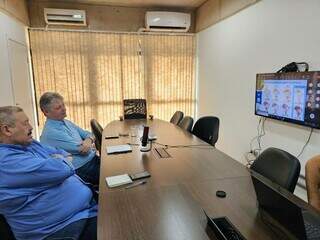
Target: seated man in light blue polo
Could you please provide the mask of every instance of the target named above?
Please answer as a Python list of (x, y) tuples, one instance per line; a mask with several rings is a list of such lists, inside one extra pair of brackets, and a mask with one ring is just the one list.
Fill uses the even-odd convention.
[(29, 123), (28, 118), (20, 107), (16, 107), (9, 106), (5, 107), (0, 107), (0, 214), (4, 216), (17, 240), (40, 240), (44, 239), (49, 240), (66, 239), (93, 240), (97, 238), (97, 205), (93, 198), (91, 191), (75, 173), (72, 165), (68, 161), (69, 154), (63, 150), (59, 150), (41, 144), (32, 138), (32, 128)]
[(96, 155), (96, 151), (93, 145), (94, 141), (94, 138), (91, 133), (82, 129), (70, 121), (65, 119), (66, 115), (66, 110), (63, 98), (59, 93), (47, 92), (42, 95), (40, 99), (40, 107), (42, 111), (47, 118), (40, 138), (41, 143), (62, 149), (71, 154), (73, 158), (72, 163), (78, 175), (85, 181), (97, 185), (99, 184), (100, 160), (99, 156)]

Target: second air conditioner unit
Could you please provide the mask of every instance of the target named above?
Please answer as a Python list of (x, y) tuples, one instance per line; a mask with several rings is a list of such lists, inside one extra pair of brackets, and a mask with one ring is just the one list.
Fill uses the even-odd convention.
[(86, 26), (86, 14), (84, 10), (66, 9), (65, 9), (44, 8), (44, 13), (45, 21), (47, 25), (71, 25), (82, 26)]
[(147, 31), (160, 31), (181, 32), (186, 32), (189, 30), (191, 22), (191, 17), (189, 13), (172, 12), (158, 11), (148, 11), (145, 16), (145, 20), (146, 28)]

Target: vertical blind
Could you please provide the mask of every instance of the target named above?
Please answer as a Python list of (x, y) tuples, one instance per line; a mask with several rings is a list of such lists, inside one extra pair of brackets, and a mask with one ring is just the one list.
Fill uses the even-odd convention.
[[(37, 102), (44, 92), (51, 91), (60, 93), (64, 98), (67, 108), (68, 118), (86, 129), (90, 129), (90, 119), (95, 118), (104, 126), (113, 120), (118, 119), (123, 113), (123, 99), (146, 98), (148, 113), (159, 119), (168, 120), (176, 110), (181, 110), (187, 115), (193, 116), (195, 109), (195, 35), (185, 35), (120, 33), (89, 32), (54, 30), (47, 31), (32, 29), (29, 30), (36, 95)], [(42, 129), (44, 122), (44, 118), (39, 108), (39, 128)]]

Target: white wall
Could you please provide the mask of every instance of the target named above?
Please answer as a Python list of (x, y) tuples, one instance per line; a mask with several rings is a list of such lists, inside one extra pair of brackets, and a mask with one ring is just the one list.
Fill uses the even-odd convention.
[[(8, 40), (10, 39), (16, 42), (25, 46), (29, 50), (27, 39), (26, 30), (26, 26), (21, 23), (15, 19), (11, 17), (0, 11), (0, 106), (15, 105), (15, 97), (14, 93), (18, 91), (14, 89), (12, 79), (12, 75), (10, 71), (10, 66), (8, 46)], [(30, 89), (24, 89), (29, 93), (23, 94), (26, 95), (31, 96), (33, 103), (30, 104), (34, 105), (34, 101), (32, 83), (28, 82), (27, 86), (30, 86)], [(34, 123), (35, 115), (35, 111), (30, 110), (25, 113), (30, 117), (31, 123), (35, 128), (35, 121)], [(26, 76), (25, 80), (30, 81), (28, 76)], [(32, 107), (28, 109), (35, 109), (32, 105)], [(26, 84), (23, 85), (26, 86)]]
[[(274, 72), (280, 69), (284, 65), (293, 61), (305, 61), (309, 63), (311, 70), (320, 70), (320, 34), (319, 30), (320, 18), (319, 12), (320, 6), (320, 0), (314, 0), (303, 1), (297, 0), (262, 0), (256, 4), (214, 25), (198, 34), (198, 85), (198, 117), (212, 114), (218, 116), (221, 122), (219, 139), (216, 147), (238, 160), (245, 163), (244, 155), (249, 149), (250, 140), (257, 134), (258, 117), (254, 115), (255, 88), (255, 73)], [(294, 155), (298, 155), (306, 140), (310, 131), (308, 128), (267, 119), (265, 126), (266, 134), (262, 141), (263, 149), (272, 146), (283, 149)], [(307, 159), (320, 153), (320, 131), (315, 129), (309, 144), (300, 158), (302, 165), (302, 174), (304, 174), (304, 164)]]
[(10, 38), (15, 40), (26, 45), (25, 32), (25, 27), (19, 23), (15, 20), (0, 12), (0, 84), (1, 82), (0, 89), (0, 101), (1, 105), (14, 105), (13, 91), (11, 83), (10, 69), (9, 62), (7, 43), (7, 39)]

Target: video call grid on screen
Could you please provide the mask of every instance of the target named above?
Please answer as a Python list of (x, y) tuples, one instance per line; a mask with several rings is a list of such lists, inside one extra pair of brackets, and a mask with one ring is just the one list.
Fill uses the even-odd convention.
[(257, 74), (255, 108), (255, 114), (257, 115), (295, 123), (315, 128), (320, 128), (320, 72), (305, 72), (283, 73), (275, 73)]

